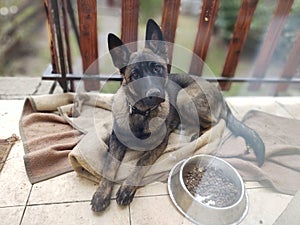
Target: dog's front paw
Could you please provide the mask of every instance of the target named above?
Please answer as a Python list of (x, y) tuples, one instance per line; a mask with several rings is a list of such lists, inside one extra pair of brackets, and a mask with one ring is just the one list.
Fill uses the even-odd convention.
[(110, 202), (111, 195), (107, 196), (106, 196), (101, 192), (96, 191), (93, 196), (92, 201), (91, 199), (92, 210), (95, 212), (99, 212), (103, 211), (109, 206)]
[(116, 200), (119, 205), (124, 205), (122, 206), (129, 205), (132, 201), (136, 192), (137, 188), (133, 186), (122, 185), (119, 189), (116, 195)]
[(103, 179), (100, 183), (100, 184), (96, 192), (95, 192), (91, 201), (92, 209), (93, 211), (98, 212), (104, 211), (109, 205), (110, 203), (111, 195), (113, 184), (112, 182), (108, 181)]

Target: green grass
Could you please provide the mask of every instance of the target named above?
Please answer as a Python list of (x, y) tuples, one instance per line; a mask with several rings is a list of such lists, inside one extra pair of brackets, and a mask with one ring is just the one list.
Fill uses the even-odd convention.
[(100, 93), (115, 93), (118, 89), (120, 86), (120, 82), (116, 81), (108, 81), (102, 84), (100, 89)]

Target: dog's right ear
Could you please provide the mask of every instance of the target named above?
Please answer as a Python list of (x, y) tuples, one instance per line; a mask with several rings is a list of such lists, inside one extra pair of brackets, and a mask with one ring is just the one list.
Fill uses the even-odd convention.
[(168, 58), (167, 52), (168, 47), (167, 44), (164, 39), (163, 34), (159, 26), (154, 20), (150, 19), (149, 19), (146, 26), (146, 38), (145, 47), (150, 49), (155, 53), (159, 55), (164, 59), (167, 60)]
[(108, 38), (108, 45), (111, 56), (114, 64), (121, 72), (122, 73), (128, 64), (130, 56), (130, 54), (131, 54), (129, 50), (117, 36), (111, 33), (109, 33)]

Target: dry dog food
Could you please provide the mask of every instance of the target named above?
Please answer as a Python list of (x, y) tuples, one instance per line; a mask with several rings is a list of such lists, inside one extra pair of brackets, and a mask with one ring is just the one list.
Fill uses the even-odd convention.
[(192, 195), (198, 200), (204, 204), (211, 206), (218, 207), (226, 207), (231, 205), (235, 203), (239, 198), (241, 193), (238, 188), (231, 179), (227, 177), (221, 169), (217, 169), (213, 167), (209, 167), (205, 169), (200, 169), (195, 167), (189, 171), (185, 176), (184, 182), (187, 188)]

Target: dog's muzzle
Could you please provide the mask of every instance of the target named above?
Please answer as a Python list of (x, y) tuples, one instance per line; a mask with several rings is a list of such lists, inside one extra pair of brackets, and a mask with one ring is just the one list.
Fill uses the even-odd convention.
[(164, 92), (163, 92), (157, 88), (150, 88), (146, 93), (146, 95), (144, 99), (143, 100), (146, 105), (150, 107), (156, 106), (165, 101), (165, 96)]
[(146, 97), (152, 98), (153, 97), (157, 97), (161, 98), (163, 97), (161, 91), (157, 88), (153, 88), (149, 90), (146, 92)]

